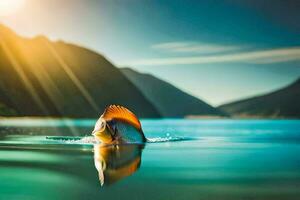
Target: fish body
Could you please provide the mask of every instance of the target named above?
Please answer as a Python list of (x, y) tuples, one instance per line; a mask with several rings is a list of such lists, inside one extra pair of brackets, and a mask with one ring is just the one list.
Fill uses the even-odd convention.
[(109, 144), (130, 143), (143, 143), (147, 141), (142, 130), (140, 122), (136, 116), (130, 111), (125, 107), (114, 105), (110, 105), (112, 106), (107, 107), (104, 112), (101, 116), (96, 123), (93, 134), (97, 140), (103, 143)]

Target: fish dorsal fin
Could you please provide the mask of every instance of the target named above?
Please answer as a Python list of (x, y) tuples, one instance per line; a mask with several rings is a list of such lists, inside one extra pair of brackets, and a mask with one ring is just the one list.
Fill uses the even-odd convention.
[(101, 117), (105, 119), (107, 121), (115, 119), (118, 120), (124, 121), (134, 126), (136, 129), (141, 130), (141, 126), (140, 122), (136, 116), (136, 115), (126, 108), (118, 105), (110, 105), (110, 106), (106, 108), (102, 116)]

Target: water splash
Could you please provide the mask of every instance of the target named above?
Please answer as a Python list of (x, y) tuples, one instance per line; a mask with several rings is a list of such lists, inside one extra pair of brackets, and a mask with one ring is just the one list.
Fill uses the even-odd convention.
[[(67, 144), (96, 144), (98, 143), (93, 136), (78, 137), (66, 136), (47, 136), (46, 139), (49, 140), (56, 141), (60, 143)], [(194, 138), (184, 137), (174, 137), (168, 135), (165, 137), (159, 137), (147, 138), (147, 143), (154, 143), (171, 142), (186, 141), (190, 140), (194, 140)]]
[(172, 142), (183, 141), (194, 140), (194, 138), (184, 137), (174, 137), (168, 136), (170, 137), (161, 137), (147, 138), (147, 143), (157, 143), (168, 142)]
[(64, 144), (96, 144), (98, 143), (93, 136), (76, 137), (70, 136), (46, 136), (46, 140), (56, 141), (56, 142)]

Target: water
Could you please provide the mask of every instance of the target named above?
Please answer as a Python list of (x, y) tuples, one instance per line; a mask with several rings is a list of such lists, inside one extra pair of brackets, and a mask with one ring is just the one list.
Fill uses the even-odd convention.
[(96, 120), (0, 120), (0, 199), (24, 200), (29, 199), (73, 199), (132, 199), (190, 200), (209, 199), (300, 199), (300, 121), (284, 120), (142, 120), (144, 132), (151, 142), (143, 145), (103, 146), (96, 143), (89, 135)]

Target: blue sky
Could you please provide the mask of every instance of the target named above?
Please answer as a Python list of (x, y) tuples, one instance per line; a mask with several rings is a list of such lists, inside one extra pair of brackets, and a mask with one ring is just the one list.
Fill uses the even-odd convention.
[(54, 40), (60, 39), (88, 47), (104, 55), (115, 64), (120, 67), (127, 66), (142, 72), (150, 73), (170, 82), (176, 86), (214, 105), (267, 92), (281, 87), (300, 77), (300, 24), (300, 15), (297, 9), (300, 5), (299, 1), (283, 0), (276, 0), (262, 1), (256, 0), (192, 1), (166, 0), (162, 1), (156, 0), (87, 0), (25, 0), (24, 4), (15, 14), (0, 16), (0, 21), (12, 28), (22, 35), (31, 37), (36, 35), (43, 34)]

